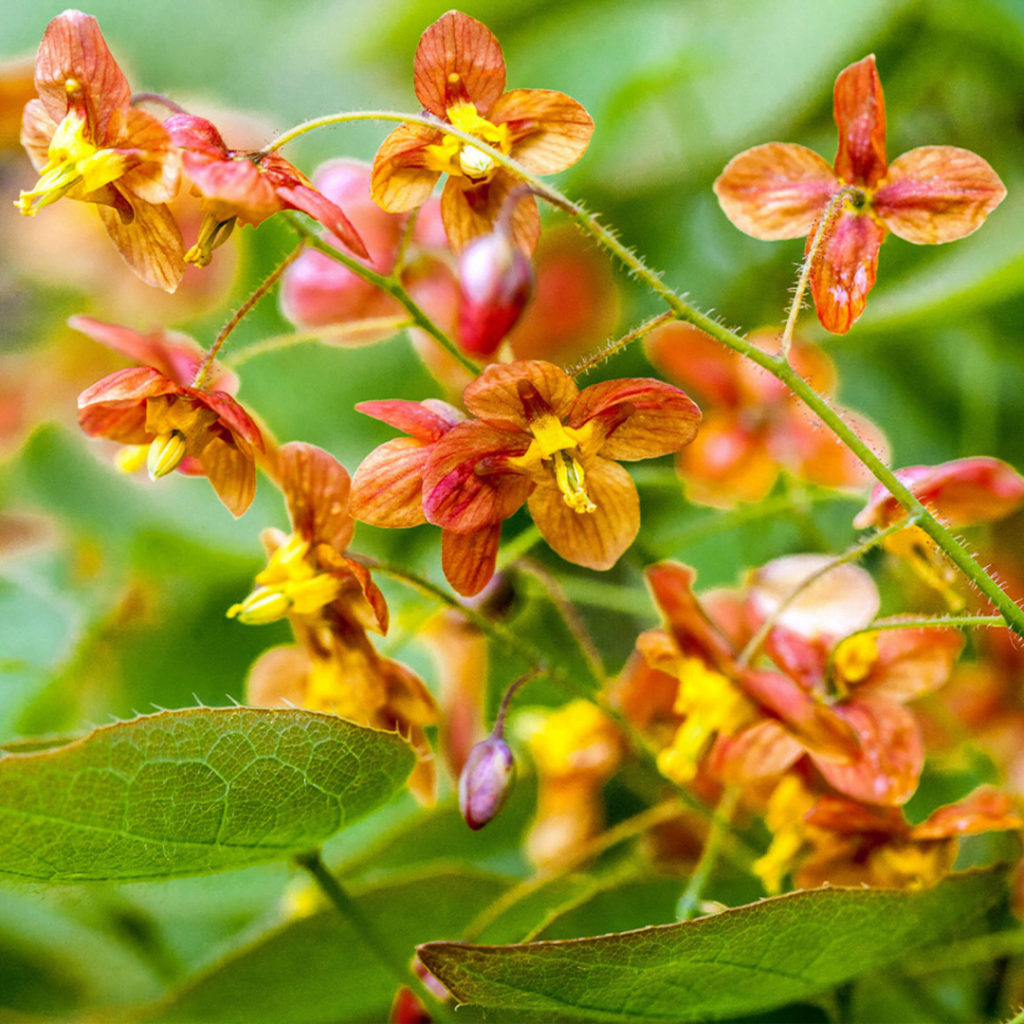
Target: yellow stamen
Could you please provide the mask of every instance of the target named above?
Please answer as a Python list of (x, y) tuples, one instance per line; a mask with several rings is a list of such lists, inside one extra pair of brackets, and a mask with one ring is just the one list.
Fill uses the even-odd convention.
[(115, 466), (122, 472), (132, 474), (146, 464), (151, 445), (146, 444), (140, 445), (131, 445), (121, 448), (115, 457)]
[(768, 893), (776, 893), (781, 890), (783, 881), (804, 845), (807, 833), (804, 817), (814, 803), (814, 798), (796, 775), (786, 775), (779, 782), (768, 801), (766, 823), (774, 835), (768, 850), (753, 866), (753, 871), (761, 879)]
[(876, 633), (861, 633), (843, 640), (836, 648), (833, 655), (833, 663), (836, 673), (845, 683), (861, 683), (870, 673), (879, 656)]
[(155, 481), (171, 472), (180, 464), (186, 453), (187, 444), (184, 434), (177, 430), (173, 430), (168, 433), (158, 435), (150, 445), (147, 457), (147, 465), (150, 478)]
[(564, 503), (576, 513), (583, 514), (595, 512), (597, 507), (591, 500), (586, 490), (584, 469), (576, 457), (563, 451), (556, 451), (553, 455), (556, 483), (562, 494)]
[(290, 609), (292, 602), (280, 587), (258, 587), (240, 603), (231, 606), (226, 614), (230, 618), (237, 618), (242, 623), (252, 625), (268, 624), (284, 617)]
[(187, 251), (184, 258), (186, 263), (193, 264), (200, 268), (205, 267), (211, 262), (213, 251), (226, 242), (232, 232), (236, 222), (237, 217), (231, 217), (225, 220), (218, 219), (214, 214), (208, 212), (204, 214), (196, 244)]
[[(476, 181), (488, 180), (496, 168), (496, 160), (482, 150), (451, 135), (445, 135), (439, 144), (427, 146), (425, 150), (426, 166), (434, 171), (468, 177)], [(471, 134), (505, 154), (511, 153), (512, 140), (507, 124), (496, 125), (481, 116), (474, 105), (468, 102), (461, 102), (449, 108), (447, 112), (450, 123), (460, 130)], [(459, 81), (458, 75), (453, 73), (448, 80), (452, 85)]]

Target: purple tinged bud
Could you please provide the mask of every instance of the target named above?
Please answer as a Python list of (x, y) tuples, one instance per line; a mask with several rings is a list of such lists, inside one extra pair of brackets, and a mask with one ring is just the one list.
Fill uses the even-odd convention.
[(520, 317), (532, 291), (533, 277), (530, 262), (514, 241), (509, 231), (499, 224), (491, 233), (478, 237), (464, 249), (459, 259), (458, 271), (461, 291), (458, 336), (462, 348), (470, 355), (487, 356), (492, 355)]
[(459, 778), (459, 801), (460, 809), (468, 825), (475, 830), (480, 829), (500, 813), (514, 784), (515, 774), (515, 763), (511, 750), (503, 740), (492, 736), (473, 747)]

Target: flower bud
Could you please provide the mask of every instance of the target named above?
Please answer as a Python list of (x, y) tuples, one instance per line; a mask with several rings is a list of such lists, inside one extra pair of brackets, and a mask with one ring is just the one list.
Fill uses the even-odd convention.
[(492, 232), (477, 238), (464, 249), (459, 260), (459, 276), (461, 292), (458, 337), (462, 348), (471, 355), (484, 356), (491, 355), (518, 320), (530, 296), (533, 281), (530, 262), (513, 240), (510, 232), (500, 225)]
[(459, 801), (460, 809), (468, 825), (475, 830), (481, 828), (499, 814), (513, 786), (515, 775), (515, 764), (510, 748), (502, 739), (492, 736), (478, 744), (472, 749), (459, 779)]

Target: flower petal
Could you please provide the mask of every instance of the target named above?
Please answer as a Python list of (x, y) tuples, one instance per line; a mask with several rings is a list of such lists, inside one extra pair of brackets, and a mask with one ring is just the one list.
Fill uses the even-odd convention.
[(870, 55), (862, 60), (845, 68), (837, 78), (834, 91), (834, 114), (839, 133), (839, 145), (835, 163), (835, 172), (844, 182), (873, 188), (885, 175), (887, 164), (885, 144), (886, 126), (884, 98), (874, 56)]
[(714, 184), (714, 190), (724, 213), (735, 226), (753, 237), (764, 240), (790, 239), (806, 235), (827, 203), (840, 186), (832, 169), (824, 159), (806, 147), (793, 144), (769, 143), (748, 150), (732, 158)]
[(313, 188), (305, 185), (299, 185), (292, 187), (277, 187), (277, 194), (287, 206), (305, 213), (322, 224), (330, 231), (355, 255), (365, 259), (369, 258), (368, 250), (359, 234), (340, 207)]
[(357, 411), (386, 423), (422, 441), (436, 441), (456, 424), (465, 420), (465, 415), (449, 404), (435, 399), (428, 399), (422, 402), (402, 400), (384, 400), (361, 402), (355, 406)]
[[(600, 434), (602, 421), (616, 424), (598, 449), (601, 456), (614, 460), (636, 460), (656, 457), (677, 451), (691, 442), (696, 435), (701, 418), (701, 411), (684, 392), (670, 384), (650, 378), (612, 380), (589, 386), (581, 392), (573, 405), (567, 425), (576, 428), (593, 421)], [(620, 416), (631, 408), (626, 419), (620, 422)]]
[(40, 172), (49, 160), (48, 150), (53, 136), (58, 126), (41, 101), (34, 98), (26, 104), (23, 111), (20, 140), (36, 170)]
[(767, 776), (782, 774), (805, 753), (803, 746), (775, 719), (763, 720), (732, 737), (719, 734), (708, 756), (708, 766), (712, 773), (727, 783), (744, 785)]
[(504, 93), (490, 109), (489, 120), (496, 125), (507, 124), (512, 142), (511, 156), (532, 174), (556, 173), (574, 164), (585, 152), (594, 129), (594, 122), (582, 104), (558, 91), (518, 89)]
[(351, 541), (355, 525), (348, 512), (350, 481), (348, 472), (334, 457), (322, 449), (308, 443), (292, 442), (278, 448), (276, 465), (278, 478), (287, 503), (290, 517), (296, 533), (313, 545), (326, 544), (339, 553), (343, 552)]
[(424, 167), (424, 152), (427, 146), (438, 143), (443, 138), (440, 131), (420, 125), (404, 124), (390, 133), (379, 148), (373, 163), (370, 189), (373, 200), (388, 213), (400, 213), (422, 205), (429, 197), (440, 176), (439, 172)]
[(463, 392), (463, 402), (470, 413), (498, 428), (511, 431), (527, 431), (530, 422), (518, 389), (519, 382), (525, 382), (533, 386), (558, 420), (564, 420), (570, 413), (579, 393), (574, 381), (565, 371), (551, 363), (539, 360), (524, 360), (501, 364), (491, 364)]
[(474, 533), (486, 527), (498, 524), (520, 508), (534, 486), (528, 478), (517, 473), (477, 474), (476, 467), (483, 459), (493, 456), (522, 455), (528, 446), (528, 439), (522, 434), (512, 434), (498, 430), (475, 419), (455, 426), (433, 445), (423, 480), (423, 506), (428, 522), (459, 533)]
[(749, 424), (742, 412), (730, 410), (720, 412), (713, 410), (704, 419), (695, 440), (678, 454), (677, 464), (689, 501), (727, 509), (739, 502), (758, 502), (769, 494), (778, 477), (779, 467), (766, 445), (766, 435), (763, 427)]
[(592, 569), (603, 570), (611, 568), (630, 545), (639, 530), (640, 512), (637, 491), (629, 474), (619, 464), (597, 457), (588, 468), (586, 479), (589, 496), (597, 508), (593, 513), (577, 513), (565, 504), (559, 491), (554, 487), (538, 487), (529, 498), (529, 509), (541, 534), (552, 549), (567, 561)]
[(412, 438), (399, 438), (381, 445), (367, 456), (357, 469), (352, 480), (348, 509), (355, 519), (377, 527), (392, 528), (406, 528), (426, 523), (422, 499), (423, 476), (432, 447)]
[(120, 189), (129, 191), (144, 201), (157, 204), (170, 202), (178, 192), (181, 170), (181, 155), (164, 126), (151, 113), (130, 107), (127, 111), (115, 110), (110, 122), (110, 132), (114, 137), (111, 141), (116, 148), (127, 151), (139, 161), (119, 178), (117, 184)]
[(977, 834), (988, 831), (1019, 829), (1024, 827), (1024, 823), (1014, 811), (1013, 802), (1008, 795), (988, 787), (982, 787), (960, 802), (939, 808), (924, 822), (912, 828), (909, 833), (913, 839), (922, 840), (940, 839), (955, 835)]
[(118, 371), (109, 375), (87, 388), (78, 396), (78, 409), (83, 409), (95, 403), (137, 403), (151, 397), (181, 392), (179, 386), (158, 371), (150, 367), (136, 367)]
[(257, 706), (280, 706), (302, 707), (309, 684), (310, 662), (308, 654), (297, 645), (281, 645), (265, 651), (252, 665), (245, 682), (244, 691), (246, 704)]
[(955, 664), (964, 646), (964, 635), (955, 629), (928, 628), (884, 630), (872, 635), (879, 653), (867, 677), (857, 687), (858, 696), (870, 693), (901, 703), (908, 702), (942, 687), (949, 679)]
[(811, 273), (811, 288), (819, 320), (824, 328), (834, 334), (845, 334), (863, 312), (868, 294), (875, 282), (879, 249), (887, 230), (867, 215), (843, 213), (834, 224)]
[(475, 596), (484, 588), (494, 575), (501, 531), (501, 523), (470, 534), (455, 533), (449, 530), (443, 530), (441, 552), (444, 575), (455, 591), (465, 597)]
[(184, 246), (180, 230), (168, 207), (136, 200), (130, 204), (135, 216), (126, 224), (116, 209), (102, 204), (97, 207), (107, 232), (121, 256), (136, 275), (149, 284), (169, 292), (175, 291), (185, 271)]
[(203, 392), (185, 387), (184, 392), (191, 395), (195, 400), (203, 403), (216, 415), (221, 426), (260, 451), (264, 450), (264, 444), (261, 432), (244, 408), (230, 395), (222, 391)]
[(916, 244), (934, 244), (948, 242), (968, 235), (978, 228), (1007, 194), (1003, 183), (986, 161), (969, 150), (949, 146), (930, 146), (914, 149), (901, 156), (890, 165), (886, 182), (873, 197), (872, 204), (876, 213), (897, 236)]
[(414, 59), (414, 86), (417, 97), (426, 109), (439, 117), (446, 118), (448, 108), (468, 99), (475, 104), (479, 113), (485, 116), (504, 90), (506, 81), (505, 64), (500, 45), (494, 35), (480, 21), (452, 9), (428, 27), (421, 36)]
[(243, 440), (234, 445), (221, 438), (215, 438), (200, 452), (199, 459), (211, 484), (222, 502), (236, 519), (240, 517), (252, 503), (256, 487), (256, 469), (252, 452)]
[[(476, 237), (491, 232), (500, 214), (507, 195), (518, 182), (511, 172), (501, 167), (489, 182), (474, 184), (464, 177), (449, 176), (441, 197), (441, 215), (449, 243), (457, 254)], [(525, 195), (516, 203), (512, 218), (512, 231), (515, 242), (527, 256), (532, 255), (540, 235), (540, 218), (536, 201), (532, 195)]]
[[(865, 488), (874, 481), (873, 475), (853, 453), (829, 431), (823, 429), (820, 419), (801, 404), (791, 403), (787, 409), (787, 417), (778, 426), (772, 438), (772, 447), (779, 460), (810, 482), (833, 488)], [(847, 424), (882, 462), (888, 464), (891, 456), (889, 444), (882, 430), (865, 417), (840, 407), (840, 413)]]
[(648, 335), (645, 345), (648, 357), (654, 366), (681, 385), (695, 390), (702, 397), (717, 405), (733, 406), (739, 404), (741, 395), (740, 381), (742, 357), (691, 324), (675, 321), (657, 328)]

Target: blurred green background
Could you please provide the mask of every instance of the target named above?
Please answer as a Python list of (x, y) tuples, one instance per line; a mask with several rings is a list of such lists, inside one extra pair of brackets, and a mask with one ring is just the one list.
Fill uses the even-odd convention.
[[(720, 213), (710, 186), (730, 156), (771, 140), (801, 142), (832, 160), (836, 142), (831, 110), (832, 83), (842, 67), (874, 51), (887, 100), (890, 159), (917, 145), (954, 144), (982, 154), (1004, 179), (1010, 195), (977, 235), (948, 247), (918, 248), (892, 237), (882, 249), (877, 286), (863, 318), (846, 337), (825, 337), (808, 311), (801, 329), (824, 344), (840, 368), (840, 401), (874, 419), (890, 437), (895, 466), (991, 453), (1024, 467), (1024, 229), (1024, 0), (699, 0), (568, 3), (542, 0), (496, 0), (463, 7), (494, 30), (505, 50), (509, 87), (559, 88), (584, 103), (598, 124), (589, 152), (557, 182), (571, 197), (582, 198), (698, 306), (743, 329), (782, 323), (803, 242), (765, 243), (743, 236)], [(272, 222), (240, 233), (237, 272), (214, 304), (154, 295), (150, 304), (113, 275), (97, 289), (82, 287), (77, 236), (52, 237), (47, 211), (22, 224), (8, 208), (0, 218), (0, 403), (22, 394), (29, 407), (0, 443), (0, 524), (28, 513), (45, 516), (48, 542), (27, 547), (0, 542), (0, 743), (19, 736), (67, 731), (151, 710), (240, 700), (246, 669), (263, 648), (288, 639), (285, 624), (249, 630), (223, 616), (262, 565), (259, 529), (287, 525), (280, 497), (262, 480), (253, 509), (234, 523), (202, 481), (168, 478), (155, 485), (119, 476), (74, 427), (74, 391), (90, 383), (88, 346), (63, 326), (68, 314), (84, 312), (144, 330), (161, 323), (187, 331), (204, 344), (290, 246), (288, 230)], [(447, 8), (441, 3), (161, 0), (140, 4), (100, 0), (90, 7), (134, 89), (163, 92), (189, 108), (249, 114), (260, 142), (305, 119), (345, 108), (416, 109), (410, 69), (418, 35)], [(46, 898), (0, 889), (0, 991), (14, 1008), (54, 1012), (83, 1002), (148, 998), (183, 970), (212, 960), (220, 943), (269, 910), (288, 880), (284, 869), (254, 869), (219, 879)], [(798, 515), (790, 501), (726, 515), (688, 506), (667, 461), (637, 470), (646, 523), (641, 539), (614, 572), (597, 578), (539, 551), (598, 629), (613, 669), (654, 614), (638, 577), (646, 561), (671, 556), (696, 565), (705, 584), (733, 582), (744, 568), (791, 550), (848, 544), (856, 501), (807, 499)], [(349, 469), (393, 431), (354, 412), (356, 400), (441, 394), (403, 338), (360, 350), (304, 345), (245, 363), (240, 395), (282, 440), (313, 441), (337, 455)], [(389, 126), (358, 124), (307, 135), (287, 155), (309, 174), (320, 160), (342, 155), (370, 159)], [(361, 527), (355, 548), (411, 564), (440, 580), (436, 530), (389, 533)], [(0, 24), (0, 60), (30, 56), (57, 8), (31, 0), (6, 0)], [(413, 636), (426, 611), (418, 600), (388, 585), (398, 628), (386, 647), (434, 680), (437, 672)], [(472, 848), (439, 825), (422, 849), (503, 859), (504, 868), (525, 870), (501, 845), (517, 828), (513, 815), (505, 831)], [(148, 965), (127, 958), (116, 936), (152, 912), (164, 930)], [(228, 352), (290, 329), (270, 298), (234, 334)], [(620, 273), (623, 332), (659, 308)], [(551, 616), (523, 599), (511, 624), (544, 645)], [(33, 175), (22, 155), (0, 156), (7, 207)], [(638, 348), (601, 370), (616, 375), (652, 372)], [(384, 829), (377, 817), (344, 838), (336, 856), (355, 850)], [(506, 683), (510, 666), (493, 669), (495, 688)], [(527, 525), (521, 516), (506, 527), (507, 540)], [(48, 234), (45, 244), (27, 241), (26, 229)]]

